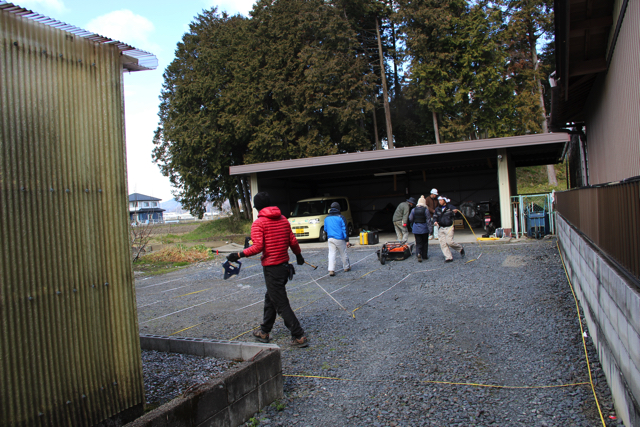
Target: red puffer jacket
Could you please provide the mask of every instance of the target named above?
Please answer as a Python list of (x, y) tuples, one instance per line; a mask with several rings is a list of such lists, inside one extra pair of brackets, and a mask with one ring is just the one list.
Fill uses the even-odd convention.
[(251, 256), (263, 252), (261, 260), (263, 266), (268, 266), (281, 264), (289, 260), (288, 248), (291, 247), (293, 253), (297, 255), (301, 253), (300, 247), (291, 229), (289, 222), (281, 213), (279, 208), (271, 206), (263, 209), (259, 211), (258, 218), (253, 224), (251, 230), (251, 238), (254, 244), (243, 251), (245, 256)]

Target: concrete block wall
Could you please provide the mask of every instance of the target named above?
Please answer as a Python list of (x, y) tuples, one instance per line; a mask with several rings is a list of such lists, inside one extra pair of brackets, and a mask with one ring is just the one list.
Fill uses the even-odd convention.
[(627, 426), (640, 427), (640, 293), (637, 286), (623, 274), (587, 240), (558, 213), (557, 218), (557, 233), (567, 270), (586, 319), (589, 333), (596, 346), (601, 364), (609, 384), (618, 416)]
[(237, 426), (245, 422), (262, 408), (283, 397), (283, 383), (280, 347), (272, 344), (259, 344), (188, 338), (176, 338), (148, 335), (140, 335), (142, 349), (242, 360), (238, 365), (214, 380), (201, 384), (182, 395), (127, 425), (127, 427), (146, 427), (191, 426), (195, 427), (214, 426)]

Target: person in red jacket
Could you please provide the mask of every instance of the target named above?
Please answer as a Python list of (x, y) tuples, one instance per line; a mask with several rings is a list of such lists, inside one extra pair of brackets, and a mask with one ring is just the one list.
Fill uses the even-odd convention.
[(276, 319), (276, 315), (280, 314), (284, 321), (285, 325), (290, 331), (292, 336), (291, 345), (295, 347), (305, 347), (309, 345), (304, 331), (290, 305), (285, 286), (289, 277), (289, 259), (288, 248), (296, 255), (297, 264), (301, 266), (304, 262), (300, 247), (291, 229), (289, 222), (281, 213), (278, 207), (272, 206), (268, 193), (260, 192), (254, 196), (254, 207), (259, 211), (258, 218), (253, 224), (251, 230), (251, 238), (253, 245), (238, 253), (228, 254), (227, 259), (231, 262), (236, 262), (239, 258), (252, 256), (262, 252), (261, 260), (267, 291), (265, 295), (263, 321), (259, 329), (253, 332), (254, 337), (261, 342), (269, 342), (269, 335)]

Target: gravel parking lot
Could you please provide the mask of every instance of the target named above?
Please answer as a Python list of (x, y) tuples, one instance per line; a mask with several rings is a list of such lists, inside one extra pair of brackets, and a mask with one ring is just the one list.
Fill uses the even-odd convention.
[[(574, 300), (563, 270), (554, 238), (526, 243), (466, 245), (466, 259), (454, 253), (454, 262), (446, 265), (438, 246), (430, 246), (430, 260), (420, 263), (414, 258), (380, 264), (373, 248), (357, 247), (349, 251), (353, 271), (327, 276), (327, 248), (302, 246), (305, 260), (320, 267), (296, 266), (297, 275), (288, 285), (289, 298), (312, 344), (304, 349), (289, 348), (289, 332), (278, 319), (271, 340), (283, 348), (284, 400), (255, 415), (261, 426), (472, 426), (593, 426), (602, 425), (591, 387)], [(252, 341), (250, 331), (260, 324), (265, 287), (258, 259), (244, 259), (240, 275), (224, 281), (220, 264), (224, 259), (221, 254), (218, 260), (162, 276), (136, 279), (140, 333)], [(611, 397), (591, 342), (587, 337), (588, 351), (597, 394), (606, 424), (617, 427)]]

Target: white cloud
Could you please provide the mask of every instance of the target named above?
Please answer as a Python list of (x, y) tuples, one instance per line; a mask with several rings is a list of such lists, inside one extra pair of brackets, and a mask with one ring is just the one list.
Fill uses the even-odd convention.
[(54, 12), (59, 14), (65, 12), (66, 8), (61, 0), (17, 0), (16, 2), (22, 7), (33, 10), (35, 12), (44, 14)]
[(109, 38), (123, 42), (137, 48), (155, 53), (160, 50), (159, 46), (150, 40), (150, 36), (155, 30), (153, 23), (149, 20), (141, 15), (137, 15), (130, 11), (125, 9), (111, 12), (93, 19), (84, 26), (87, 30)]

